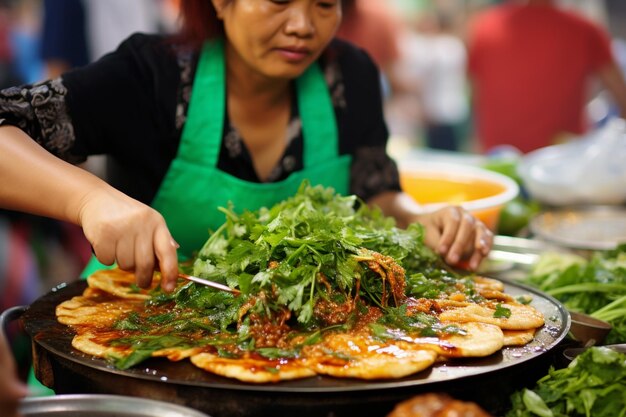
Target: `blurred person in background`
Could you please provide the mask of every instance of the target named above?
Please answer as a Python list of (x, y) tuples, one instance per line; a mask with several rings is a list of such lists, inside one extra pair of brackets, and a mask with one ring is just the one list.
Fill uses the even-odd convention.
[(0, 3), (0, 88), (4, 88), (22, 82), (19, 78), (15, 67), (13, 47), (11, 38), (12, 36), (13, 12), (12, 4), (14, 0), (1, 0)]
[(464, 43), (456, 33), (455, 17), (452, 11), (433, 8), (422, 12), (417, 17), (412, 31), (406, 31), (402, 39), (401, 48), (403, 56), (397, 69), (398, 77), (403, 80), (404, 90), (420, 107), (420, 127), (424, 133), (426, 146), (432, 149), (458, 151), (462, 143), (462, 128), (468, 117), (466, 66), (466, 51)]
[(511, 145), (524, 153), (553, 144), (568, 134), (583, 134), (587, 128), (585, 113), (591, 79), (596, 76), (611, 94), (619, 107), (622, 118), (626, 113), (626, 83), (612, 55), (609, 35), (602, 27), (573, 12), (560, 9), (553, 0), (515, 1), (511, 0), (477, 14), (474, 18), (468, 34), (468, 69), (472, 84), (473, 106), (479, 151), (484, 152), (501, 145)]
[(126, 37), (135, 32), (155, 33), (172, 29), (172, 23), (165, 17), (166, 7), (171, 4), (170, 0), (134, 0), (130, 2), (126, 0), (43, 0), (43, 22), (41, 55), (46, 64), (46, 78), (54, 78), (70, 69), (83, 66), (100, 58), (107, 53), (112, 52)]
[(403, 28), (403, 22), (395, 15), (394, 10), (386, 0), (342, 0), (341, 4), (343, 16), (337, 35), (338, 38), (344, 39), (364, 49), (371, 57), (381, 71), (383, 91), (384, 97), (388, 97), (398, 91), (402, 87), (396, 82), (395, 67), (400, 57), (399, 46), (399, 38)]

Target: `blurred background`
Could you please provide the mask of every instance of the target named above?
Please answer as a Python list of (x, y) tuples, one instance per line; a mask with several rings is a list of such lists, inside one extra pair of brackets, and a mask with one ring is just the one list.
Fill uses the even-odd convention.
[[(468, 52), (468, 31), (474, 16), (498, 5), (499, 1), (471, 0), (344, 0), (344, 20), (338, 36), (348, 39), (366, 49), (381, 68), (385, 110), (390, 133), (389, 152), (398, 157), (417, 151), (431, 150), (458, 154), (467, 161), (494, 151), (478, 147), (475, 135), (470, 81), (467, 74)], [(0, 0), (0, 88), (56, 77), (74, 67), (85, 65), (112, 50), (133, 31), (169, 33), (177, 28), (177, 0)], [(77, 278), (92, 251), (77, 227), (53, 221), (5, 211), (0, 213), (0, 311), (17, 304), (28, 304), (57, 283)], [(622, 72), (626, 72), (626, 3), (622, 0), (561, 0), (554, 3), (592, 21), (609, 35), (614, 56)], [(591, 126), (601, 126), (612, 115), (620, 113), (612, 98), (599, 83), (592, 83), (588, 90), (585, 112)], [(96, 159), (87, 162), (85, 167), (103, 176), (102, 163)]]

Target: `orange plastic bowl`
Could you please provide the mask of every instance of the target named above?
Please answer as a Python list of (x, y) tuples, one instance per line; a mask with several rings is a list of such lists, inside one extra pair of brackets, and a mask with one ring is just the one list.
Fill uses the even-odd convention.
[(519, 188), (515, 181), (501, 174), (477, 167), (459, 164), (415, 161), (415, 162), (399, 164), (401, 188), (416, 201), (429, 213), (447, 205), (459, 205), (470, 212), (492, 230), (496, 230), (498, 220), (502, 207), (519, 194)]

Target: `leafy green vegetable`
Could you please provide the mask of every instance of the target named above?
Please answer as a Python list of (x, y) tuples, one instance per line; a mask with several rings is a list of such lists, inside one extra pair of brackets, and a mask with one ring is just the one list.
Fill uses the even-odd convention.
[[(371, 305), (382, 309), (383, 317), (372, 325), (372, 331), (384, 338), (449, 334), (463, 334), (463, 330), (455, 326), (441, 324), (436, 317), (423, 313), (407, 313), (406, 306), (398, 306), (405, 296), (435, 299), (444, 294), (458, 293), (462, 287), (468, 299), (479, 299), (471, 280), (463, 278), (448, 268), (436, 254), (423, 244), (423, 227), (415, 223), (406, 229), (396, 228), (394, 221), (353, 196), (339, 196), (332, 188), (312, 187), (305, 181), (296, 195), (269, 208), (238, 213), (233, 206), (219, 209), (225, 214), (225, 223), (210, 236), (187, 271), (241, 290), (239, 296), (191, 283), (183, 285), (170, 294), (158, 288), (153, 291), (144, 311), (131, 313), (119, 320), (115, 327), (129, 335), (115, 342), (134, 350), (128, 358), (114, 358), (117, 367), (129, 367), (149, 357), (155, 351), (169, 346), (176, 341), (186, 347), (201, 347), (224, 357), (235, 357), (243, 352), (252, 352), (267, 358), (296, 357), (302, 348), (320, 342), (323, 332), (335, 329), (350, 330), (361, 317), (367, 317)], [(287, 348), (275, 345), (276, 339), (285, 335), (289, 328), (289, 337), (300, 337)]]
[(511, 315), (511, 310), (508, 308), (504, 307), (500, 304), (498, 303), (494, 312), (493, 315), (494, 318), (509, 318)]
[(595, 252), (589, 261), (574, 255), (555, 253), (549, 253), (542, 255), (526, 281), (558, 299), (570, 310), (589, 314), (596, 318), (607, 321), (614, 327), (607, 337), (606, 343), (621, 343), (626, 342), (626, 245), (620, 245), (615, 250), (603, 252)]
[[(408, 270), (426, 270), (442, 276), (439, 258), (423, 244), (423, 228), (415, 224), (405, 230), (395, 227), (393, 220), (383, 216), (379, 210), (373, 210), (353, 196), (344, 197), (336, 194), (333, 190), (319, 186), (312, 187), (305, 183), (296, 195), (270, 208), (263, 208), (255, 212), (236, 213), (233, 207), (221, 209), (226, 215), (226, 223), (210, 238), (199, 252), (194, 264), (194, 274), (240, 288), (244, 294), (256, 297), (252, 313), (278, 314), (287, 306), (301, 324), (308, 325), (316, 320), (315, 307), (319, 299), (336, 294), (355, 295), (355, 285), (359, 282), (362, 297), (375, 305), (386, 306), (384, 282), (379, 271), (371, 268), (369, 250), (385, 254)], [(435, 296), (439, 291), (433, 290), (430, 295)], [(379, 262), (382, 269), (388, 267)], [(255, 296), (262, 293), (264, 297)]]
[(595, 347), (588, 350), (579, 356), (566, 368), (556, 370), (552, 367), (546, 376), (540, 379), (532, 390), (526, 389), (514, 393), (511, 397), (512, 408), (505, 417), (626, 417), (626, 354), (620, 353), (605, 347)]

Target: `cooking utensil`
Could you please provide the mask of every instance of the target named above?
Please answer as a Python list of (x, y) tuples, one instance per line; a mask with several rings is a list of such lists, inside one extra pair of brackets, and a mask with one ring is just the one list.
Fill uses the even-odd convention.
[(79, 394), (75, 395), (64, 395), (44, 397), (33, 397), (22, 400), (19, 407), (20, 414), (24, 417), (85, 417), (89, 416), (108, 417), (210, 417), (205, 414), (187, 407), (149, 399), (115, 395)]
[[(587, 347), (568, 348), (563, 351), (565, 358), (571, 361), (577, 356), (588, 350), (591, 346)], [(615, 344), (613, 345), (604, 345), (603, 347), (609, 348), (621, 353), (626, 353), (626, 344)]]
[(538, 331), (534, 341), (525, 346), (505, 348), (500, 352), (485, 358), (474, 358), (438, 363), (432, 368), (412, 376), (394, 380), (378, 380), (370, 381), (334, 378), (321, 376), (299, 380), (260, 385), (246, 383), (213, 375), (194, 366), (188, 361), (172, 362), (165, 359), (151, 359), (138, 366), (124, 371), (114, 368), (104, 360), (87, 355), (72, 348), (73, 330), (55, 320), (55, 308), (59, 303), (83, 292), (87, 283), (80, 281), (54, 290), (35, 301), (22, 316), (24, 327), (33, 340), (33, 358), (36, 377), (59, 394), (84, 393), (122, 394), (164, 400), (198, 409), (215, 417), (229, 416), (238, 417), (274, 415), (323, 416), (386, 415), (396, 403), (421, 392), (447, 392), (458, 398), (475, 401), (494, 414), (505, 411), (510, 393), (541, 377), (551, 364), (555, 348), (567, 334), (570, 326), (570, 316), (558, 301), (529, 287), (505, 281), (506, 291), (514, 296), (529, 294), (533, 297), (532, 305), (544, 314), (547, 324)]
[[(210, 287), (223, 291), (231, 293), (235, 295), (239, 295), (240, 291), (223, 284), (213, 281), (195, 276), (184, 273), (179, 271), (178, 274), (178, 278), (179, 278)], [(155, 271), (161, 273), (158, 263), (155, 267)]]
[(198, 277), (179, 272), (178, 277), (196, 283), (214, 288), (223, 291), (231, 293), (235, 295), (239, 295), (240, 291), (225, 285), (212, 281)]
[(600, 320), (588, 315), (581, 313), (570, 311), (571, 321), (571, 326), (570, 331), (576, 340), (580, 342), (585, 347), (601, 344), (612, 329), (612, 325), (606, 321)]

